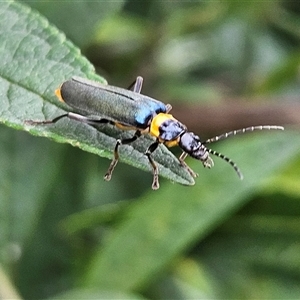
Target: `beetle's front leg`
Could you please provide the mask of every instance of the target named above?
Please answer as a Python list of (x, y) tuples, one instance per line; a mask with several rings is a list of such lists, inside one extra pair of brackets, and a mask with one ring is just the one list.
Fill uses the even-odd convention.
[(195, 178), (199, 176), (199, 175), (192, 170), (186, 163), (185, 161), (184, 161), (188, 154), (184, 152), (183, 152), (178, 159), (181, 165), (189, 172), (191, 176)]

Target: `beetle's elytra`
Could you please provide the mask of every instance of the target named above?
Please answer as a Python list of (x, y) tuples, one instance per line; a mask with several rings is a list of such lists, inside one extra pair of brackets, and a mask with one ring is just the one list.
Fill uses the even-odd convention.
[(185, 159), (188, 155), (196, 159), (201, 161), (204, 167), (211, 168), (214, 163), (209, 154), (217, 156), (228, 162), (234, 169), (242, 180), (243, 176), (236, 164), (229, 158), (224, 155), (206, 147), (207, 144), (232, 136), (242, 133), (258, 130), (284, 130), (282, 126), (271, 125), (253, 126), (225, 133), (202, 142), (198, 136), (193, 133), (188, 131), (186, 126), (176, 119), (169, 113), (172, 108), (170, 105), (141, 94), (143, 78), (139, 76), (129, 88), (125, 89), (109, 85), (105, 85), (79, 77), (74, 77), (66, 81), (56, 90), (56, 94), (60, 100), (66, 103), (78, 113), (69, 112), (57, 117), (52, 120), (40, 121), (27, 121), (27, 123), (34, 124), (52, 124), (65, 117), (92, 125), (96, 125), (105, 123), (117, 126), (122, 129), (131, 129), (136, 131), (132, 137), (127, 139), (118, 139), (114, 149), (114, 157), (104, 177), (106, 180), (110, 180), (114, 169), (118, 162), (119, 157), (118, 150), (119, 146), (123, 144), (128, 144), (134, 141), (143, 134), (149, 134), (156, 139), (147, 149), (145, 153), (153, 170), (153, 176), (152, 189), (157, 190), (159, 186), (158, 169), (151, 155), (155, 151), (159, 144), (163, 144), (168, 147), (179, 146), (183, 151), (178, 159), (181, 165), (194, 177), (199, 176), (185, 163)]

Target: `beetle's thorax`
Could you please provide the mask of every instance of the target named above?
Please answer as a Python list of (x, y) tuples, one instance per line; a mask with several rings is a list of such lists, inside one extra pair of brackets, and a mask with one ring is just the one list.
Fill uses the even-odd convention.
[(186, 131), (186, 127), (182, 123), (177, 120), (170, 114), (162, 113), (158, 113), (160, 114), (155, 115), (151, 121), (150, 128), (150, 134), (155, 137), (159, 140), (159, 142), (163, 143), (170, 147), (177, 145), (179, 141), (180, 136)]

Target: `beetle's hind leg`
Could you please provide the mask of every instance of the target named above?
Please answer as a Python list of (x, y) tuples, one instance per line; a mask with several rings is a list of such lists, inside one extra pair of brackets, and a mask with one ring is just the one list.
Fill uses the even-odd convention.
[(128, 87), (128, 89), (134, 91), (132, 92), (140, 93), (142, 88), (143, 81), (143, 77), (139, 76), (138, 76), (134, 82)]
[(91, 125), (95, 125), (104, 124), (110, 123), (110, 124), (114, 125), (114, 122), (111, 121), (106, 119), (92, 119), (81, 115), (76, 113), (69, 112), (69, 113), (64, 114), (57, 117), (51, 120), (39, 121), (30, 120), (26, 120), (25, 123), (32, 125), (40, 125), (53, 124), (63, 118), (67, 118), (71, 119), (84, 123)]
[(114, 149), (114, 157), (104, 177), (105, 180), (109, 181), (111, 178), (113, 171), (115, 168), (118, 162), (119, 158), (119, 154), (118, 149), (120, 145), (125, 144), (129, 144), (133, 142), (138, 138), (141, 136), (141, 132), (138, 130), (137, 130), (134, 135), (133, 137), (125, 139), (118, 139)]

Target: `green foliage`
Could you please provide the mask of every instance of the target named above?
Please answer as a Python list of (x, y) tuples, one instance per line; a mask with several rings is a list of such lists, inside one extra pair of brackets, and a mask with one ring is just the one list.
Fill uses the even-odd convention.
[[(105, 82), (102, 77), (95, 75), (93, 66), (65, 36), (37, 12), (21, 3), (3, 1), (0, 5), (0, 91), (1, 95), (0, 120), (4, 125), (0, 129), (0, 293), (7, 298), (94, 299), (218, 299), (299, 298), (300, 259), (299, 153), (300, 138), (297, 131), (271, 132), (246, 135), (215, 146), (217, 150), (235, 159), (244, 173), (244, 181), (239, 181), (231, 167), (216, 157), (213, 170), (204, 169), (199, 162), (188, 160), (189, 165), (200, 174), (194, 187), (187, 187), (161, 179), (161, 189), (153, 193), (150, 186), (152, 175), (120, 163), (110, 183), (103, 182), (102, 178), (110, 161), (100, 157), (111, 158), (116, 136), (131, 134), (105, 127), (97, 129), (70, 121), (63, 121), (49, 127), (24, 125), (25, 119), (51, 119), (69, 109), (52, 95), (57, 86), (67, 78), (77, 75)], [(217, 105), (225, 95), (253, 96), (264, 95), (297, 95), (297, 65), (299, 61), (299, 14), (296, 6), (270, 1), (260, 3), (228, 1), (187, 2), (149, 1), (85, 2), (29, 2), (78, 45), (95, 65), (98, 71), (116, 85), (127, 86), (137, 74), (146, 77), (144, 94), (170, 99), (174, 96), (186, 105), (203, 101)], [(173, 181), (190, 184), (191, 178), (180, 171), (176, 157), (162, 146), (154, 158), (160, 163), (160, 173)], [(122, 146), (121, 155), (124, 162), (149, 171), (148, 163), (142, 153), (150, 142), (149, 138), (143, 138), (132, 147)], [(34, 137), (23, 130), (35, 135), (47, 137), (60, 143)], [(283, 14), (292, 18), (278, 18)]]

